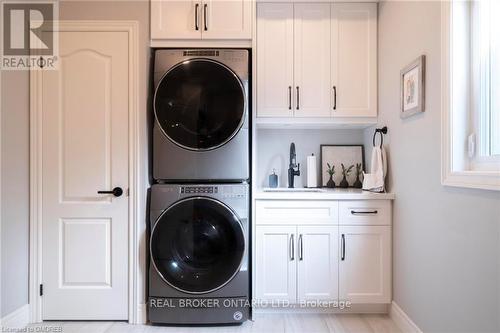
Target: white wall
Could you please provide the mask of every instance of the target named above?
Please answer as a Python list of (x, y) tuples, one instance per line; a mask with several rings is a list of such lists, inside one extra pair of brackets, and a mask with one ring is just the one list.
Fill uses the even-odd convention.
[(1, 220), (1, 265), (0, 269), (1, 275), (1, 291), (0, 318), (28, 303), (29, 216), (29, 89), (29, 77), (27, 72), (15, 71), (3, 71), (1, 75), (1, 127), (0, 131), (1, 139), (1, 163), (0, 167), (1, 177), (1, 200), (0, 204)]
[[(500, 331), (500, 277), (500, 192), (495, 192), (444, 187), (440, 182), (440, 3), (436, 1), (409, 2), (405, 1), (386, 1), (379, 4), (379, 103), (380, 125), (387, 125), (389, 130), (386, 140), (388, 144), (390, 171), (389, 177), (390, 189), (395, 193), (393, 238), (394, 244), (394, 299), (424, 332), (473, 332)], [(427, 67), (426, 112), (406, 120), (400, 119), (398, 107), (399, 99), (399, 74), (401, 69), (421, 54), (427, 55)], [(367, 146), (371, 144), (373, 129), (365, 130), (365, 142)]]
[(317, 165), (318, 185), (320, 185), (320, 144), (363, 144), (363, 130), (353, 130), (327, 129), (316, 130), (310, 129), (304, 130), (278, 129), (259, 129), (257, 132), (257, 177), (256, 181), (258, 187), (268, 187), (268, 177), (275, 168), (279, 178), (279, 187), (288, 187), (287, 172), (289, 165), (289, 150), (291, 141), (295, 143), (297, 157), (297, 161), (301, 166), (301, 177), (295, 177), (295, 187), (305, 187), (307, 178), (306, 157), (313, 153), (317, 158)]

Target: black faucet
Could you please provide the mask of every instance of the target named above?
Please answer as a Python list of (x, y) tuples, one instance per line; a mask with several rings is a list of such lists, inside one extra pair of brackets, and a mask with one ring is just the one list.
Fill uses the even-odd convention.
[[(288, 188), (294, 188), (294, 176), (300, 176), (300, 162), (298, 165), (296, 162), (296, 157), (295, 144), (292, 142), (290, 146), (290, 162), (288, 172)], [(294, 169), (297, 167), (297, 170)]]

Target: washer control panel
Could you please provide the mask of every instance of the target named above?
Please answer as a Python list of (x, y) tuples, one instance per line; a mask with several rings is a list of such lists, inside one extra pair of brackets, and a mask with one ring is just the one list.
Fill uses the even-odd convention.
[(215, 194), (219, 193), (219, 189), (218, 186), (187, 186), (185, 187), (181, 187), (180, 189), (180, 193), (183, 194)]

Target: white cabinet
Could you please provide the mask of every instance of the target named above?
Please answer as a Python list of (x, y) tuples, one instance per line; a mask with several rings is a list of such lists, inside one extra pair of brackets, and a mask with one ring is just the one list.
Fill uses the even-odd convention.
[(326, 117), (330, 116), (330, 26), (330, 4), (326, 4), (318, 3), (314, 4), (306, 3), (294, 4), (294, 80), (295, 86), (294, 97), (294, 115), (297, 117)]
[(298, 253), (298, 284), (298, 300), (336, 300), (338, 297), (338, 226), (315, 226), (303, 225), (298, 227), (297, 247)]
[(277, 301), (286, 301), (293, 303), (303, 300), (337, 300), (338, 294), (338, 226), (306, 226), (284, 225), (273, 226), (259, 225), (256, 229), (256, 298), (260, 300)]
[(256, 297), (261, 300), (274, 300), (295, 302), (296, 296), (296, 267), (295, 254), (296, 226), (258, 226), (256, 230), (256, 286)]
[(292, 107), (293, 71), (293, 4), (283, 3), (267, 3), (258, 6), (257, 13), (259, 20), (257, 27), (257, 100), (258, 107), (257, 110), (259, 116), (281, 117), (293, 117)]
[(391, 226), (340, 226), (340, 248), (339, 281), (339, 300), (350, 300), (353, 304), (358, 303), (391, 303)]
[(228, 39), (234, 40), (239, 39), (251, 39), (251, 35), (252, 5), (250, 1), (244, 0), (235, 0), (231, 1), (223, 0), (178, 0), (151, 0), (151, 40), (160, 40), (164, 39), (171, 40)]
[(336, 3), (331, 6), (331, 43), (332, 47), (331, 58), (331, 83), (333, 95), (333, 117), (377, 117), (377, 3)]
[(387, 304), (391, 302), (391, 202), (387, 200), (257, 200), (255, 205), (256, 221), (254, 254), (255, 258), (255, 294), (257, 299), (271, 301), (286, 301), (293, 303), (311, 300), (334, 300), (349, 301), (354, 304)]
[(266, 118), (282, 118), (295, 119), (292, 123), (307, 122), (313, 119), (324, 119), (324, 122), (339, 120), (366, 118), (374, 119), (377, 115), (377, 3), (257, 3), (257, 124), (267, 122)]

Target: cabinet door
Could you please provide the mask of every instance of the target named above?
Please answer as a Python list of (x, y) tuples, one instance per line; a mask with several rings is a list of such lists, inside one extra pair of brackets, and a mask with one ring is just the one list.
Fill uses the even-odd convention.
[(332, 11), (331, 31), (332, 58), (331, 62), (332, 66), (332, 103), (333, 115), (337, 117), (377, 117), (377, 3), (335, 3), (331, 5)]
[(293, 4), (289, 3), (264, 3), (258, 4), (257, 15), (257, 117), (289, 117), (293, 116), (292, 107), (293, 73)]
[(255, 288), (256, 298), (262, 300), (279, 300), (290, 301), (291, 303), (296, 301), (296, 241), (296, 226), (256, 226), (256, 284)]
[(387, 226), (340, 226), (339, 232), (340, 236), (339, 295), (339, 300), (348, 300), (354, 303), (391, 303), (391, 228)]
[(338, 300), (338, 226), (298, 226), (297, 252), (298, 264), (298, 300)]
[(202, 4), (202, 16), (201, 26), (203, 39), (251, 39), (252, 32), (251, 28), (252, 10), (252, 2), (247, 0), (204, 0)]
[(330, 108), (331, 87), (330, 86), (330, 64), (331, 60), (330, 49), (330, 4), (325, 4), (317, 3), (313, 4), (307, 3), (294, 4), (294, 80), (295, 84), (294, 95), (294, 115), (300, 117), (327, 117), (331, 115)]
[(176, 1), (168, 0), (151, 0), (151, 39), (201, 39), (201, 20), (202, 8), (201, 1), (183, 0)]

